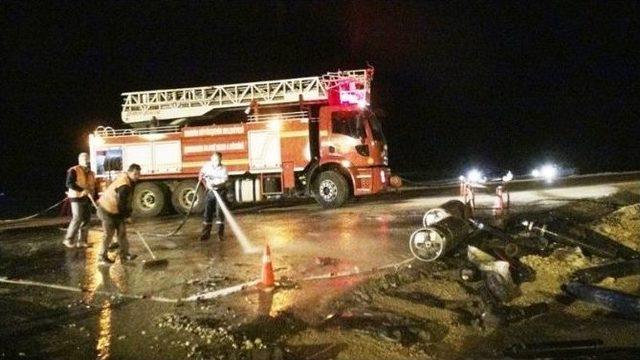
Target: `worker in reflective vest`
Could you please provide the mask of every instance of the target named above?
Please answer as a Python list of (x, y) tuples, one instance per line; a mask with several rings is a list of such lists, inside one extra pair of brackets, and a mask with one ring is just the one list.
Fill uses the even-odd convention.
[(221, 164), (222, 156), (219, 152), (214, 152), (211, 157), (211, 161), (205, 164), (200, 171), (200, 179), (204, 184), (208, 191), (207, 191), (203, 221), (203, 225), (200, 237), (201, 242), (209, 240), (212, 228), (214, 213), (217, 227), (217, 239), (222, 241), (224, 236), (224, 215), (214, 193), (215, 190), (222, 200), (226, 198), (226, 185), (228, 178), (227, 168)]
[(71, 205), (72, 215), (72, 219), (68, 227), (63, 243), (67, 248), (79, 247), (77, 248), (87, 247), (87, 238), (90, 225), (91, 215), (91, 204), (89, 196), (95, 196), (96, 183), (94, 174), (89, 167), (89, 155), (83, 152), (78, 155), (78, 165), (72, 167), (68, 169), (66, 179), (67, 195)]
[(115, 262), (108, 257), (109, 247), (114, 234), (117, 234), (121, 261), (129, 261), (135, 259), (136, 256), (129, 253), (129, 246), (126, 231), (126, 223), (129, 219), (132, 213), (131, 200), (135, 185), (140, 176), (141, 168), (138, 164), (131, 164), (126, 173), (120, 174), (107, 188), (98, 201), (99, 207), (98, 213), (102, 221), (103, 235), (102, 246), (100, 250), (100, 261), (101, 265), (108, 265)]

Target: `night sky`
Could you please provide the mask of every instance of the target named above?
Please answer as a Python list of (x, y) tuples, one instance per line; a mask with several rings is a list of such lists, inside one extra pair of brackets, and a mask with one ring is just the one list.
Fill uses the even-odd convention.
[(456, 177), (473, 164), (499, 173), (509, 169), (522, 173), (545, 160), (554, 160), (581, 172), (635, 170), (640, 168), (639, 21), (639, 2), (602, 1), (598, 3), (550, 2), (357, 2), (125, 2), (3, 1), (0, 5), (2, 23), (0, 191), (56, 198), (63, 197), (65, 169), (76, 161), (77, 152), (87, 150), (86, 135), (98, 125), (123, 127), (120, 121), (121, 92), (139, 90), (207, 85), (319, 75), (339, 69), (363, 68), (368, 62), (376, 67), (372, 106), (385, 111), (384, 127), (389, 143), (392, 170), (404, 172), (423, 172), (434, 178)]

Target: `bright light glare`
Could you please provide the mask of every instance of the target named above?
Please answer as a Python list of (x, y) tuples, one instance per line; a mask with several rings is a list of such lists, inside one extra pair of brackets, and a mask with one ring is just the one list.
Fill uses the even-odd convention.
[(474, 183), (483, 182), (484, 178), (483, 177), (483, 173), (477, 169), (473, 169), (468, 172), (466, 177), (469, 181), (470, 182)]
[(367, 102), (363, 99), (362, 99), (357, 102), (359, 108), (362, 109), (366, 108), (367, 106)]
[(551, 182), (558, 177), (558, 167), (553, 164), (547, 164), (535, 169), (531, 172), (531, 176), (544, 179), (547, 182)]
[(541, 168), (540, 173), (541, 171), (541, 176), (548, 182), (550, 182), (557, 177), (557, 173), (558, 173), (557, 169), (555, 165), (547, 164)]

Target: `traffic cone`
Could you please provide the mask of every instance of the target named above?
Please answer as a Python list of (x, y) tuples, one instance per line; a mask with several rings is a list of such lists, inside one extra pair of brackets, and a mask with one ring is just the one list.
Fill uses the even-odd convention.
[(503, 191), (502, 186), (498, 186), (496, 189), (496, 195), (494, 203), (493, 210), (494, 216), (498, 216), (502, 215), (504, 210), (504, 206)]
[(271, 259), (271, 253), (270, 248), (268, 243), (266, 243), (264, 251), (262, 261), (262, 271), (261, 284), (264, 289), (273, 289), (275, 285), (274, 274)]

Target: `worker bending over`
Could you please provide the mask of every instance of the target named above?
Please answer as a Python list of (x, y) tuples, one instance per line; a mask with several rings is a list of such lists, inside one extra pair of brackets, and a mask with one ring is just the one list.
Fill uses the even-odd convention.
[(71, 205), (72, 215), (72, 219), (67, 230), (63, 243), (66, 247), (71, 248), (75, 246), (79, 248), (83, 248), (88, 246), (87, 239), (91, 218), (91, 204), (89, 196), (95, 196), (95, 176), (89, 167), (89, 155), (83, 152), (78, 155), (78, 165), (69, 168), (66, 179), (67, 195)]
[(138, 164), (131, 164), (126, 173), (120, 174), (107, 188), (98, 201), (99, 207), (99, 215), (102, 221), (103, 233), (103, 237), (102, 246), (100, 252), (100, 263), (103, 265), (108, 265), (115, 262), (108, 257), (109, 246), (113, 237), (116, 232), (119, 245), (119, 254), (122, 262), (133, 260), (136, 256), (129, 253), (129, 246), (126, 231), (126, 223), (129, 219), (132, 213), (131, 200), (135, 184), (138, 180), (140, 176), (141, 168)]
[(206, 241), (210, 239), (213, 217), (215, 212), (217, 231), (217, 239), (222, 242), (224, 234), (224, 214), (213, 192), (216, 191), (223, 202), (226, 196), (226, 185), (228, 178), (227, 168), (221, 164), (222, 156), (219, 152), (214, 152), (211, 157), (211, 161), (205, 164), (200, 171), (200, 179), (204, 184), (208, 191), (207, 191), (203, 221), (203, 225), (200, 238), (201, 241)]

